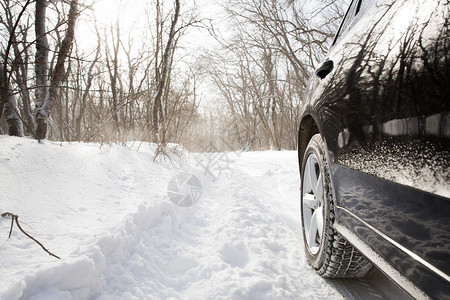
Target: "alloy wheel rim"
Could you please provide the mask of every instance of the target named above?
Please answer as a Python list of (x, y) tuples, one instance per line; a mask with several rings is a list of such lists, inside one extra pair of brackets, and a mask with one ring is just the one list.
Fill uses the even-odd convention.
[(303, 228), (309, 250), (313, 254), (317, 254), (319, 250), (322, 238), (324, 223), (323, 211), (324, 204), (322, 172), (321, 174), (317, 158), (314, 154), (310, 154), (307, 159), (305, 166), (305, 169), (302, 180), (303, 185), (302, 194)]

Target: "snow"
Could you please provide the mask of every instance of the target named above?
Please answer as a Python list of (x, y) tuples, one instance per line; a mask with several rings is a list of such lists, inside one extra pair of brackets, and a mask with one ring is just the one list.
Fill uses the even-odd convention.
[[(0, 181), (3, 189), (0, 195), (0, 212), (10, 212), (16, 214), (23, 229), (39, 241), (51, 252), (61, 257), (61, 261), (52, 257), (15, 227), (8, 239), (11, 218), (0, 218), (0, 299), (266, 299), (343, 299), (341, 288), (320, 277), (307, 265), (303, 250), (299, 217), (298, 169), (295, 151), (227, 153), (215, 157), (228, 162), (220, 169), (199, 164), (205, 154), (190, 154), (180, 148), (173, 152), (171, 159), (153, 161), (154, 145), (131, 143), (127, 147), (92, 144), (39, 142), (29, 139), (0, 136)], [(191, 205), (181, 206), (174, 204), (168, 191), (169, 183), (184, 173), (196, 177), (201, 186), (201, 195)], [(189, 189), (181, 189), (179, 193), (189, 193)]]

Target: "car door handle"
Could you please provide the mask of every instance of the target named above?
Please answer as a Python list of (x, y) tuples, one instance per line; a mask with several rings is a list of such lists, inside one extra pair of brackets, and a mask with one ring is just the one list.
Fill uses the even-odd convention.
[(316, 76), (317, 76), (322, 79), (323, 79), (333, 70), (334, 66), (334, 64), (332, 60), (326, 60), (322, 65), (322, 66), (317, 69), (316, 72)]

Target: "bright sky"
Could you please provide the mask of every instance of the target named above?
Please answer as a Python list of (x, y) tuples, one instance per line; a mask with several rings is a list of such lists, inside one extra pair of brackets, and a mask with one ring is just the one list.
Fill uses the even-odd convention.
[[(142, 48), (142, 37), (149, 34), (146, 18), (145, 6), (153, 7), (155, 0), (97, 0), (93, 7), (94, 11), (89, 14), (95, 14), (100, 35), (104, 35), (105, 29), (109, 32), (111, 27), (115, 25), (117, 19), (119, 19), (121, 31), (121, 39), (126, 43), (128, 36), (133, 38), (133, 44), (136, 51)], [(190, 27), (184, 36), (182, 36), (178, 45), (181, 46), (177, 51), (177, 57), (182, 59), (183, 63), (177, 65), (180, 68), (184, 68), (193, 62), (206, 51), (214, 49), (217, 43), (213, 37), (209, 35), (207, 30), (194, 27)], [(220, 24), (226, 19), (221, 14), (223, 10), (218, 3), (220, 0), (181, 0), (181, 15), (190, 14), (189, 10), (195, 5), (197, 6), (197, 19), (207, 19), (204, 23), (209, 26), (211, 20), (214, 25), (215, 30), (226, 27)], [(85, 49), (93, 49), (86, 51), (91, 52), (95, 51), (97, 40), (93, 18), (82, 15), (79, 20), (76, 33), (79, 47)], [(216, 98), (215, 93), (205, 85), (203, 89), (200, 85), (197, 89), (204, 96), (201, 98)], [(174, 6), (174, 0), (160, 0), (166, 7), (171, 8)], [(154, 13), (150, 12), (151, 17)], [(204, 84), (209, 85), (205, 81)]]
[(143, 17), (145, 13), (144, 6), (145, 8), (145, 1), (134, 1), (112, 0), (98, 0), (94, 5), (94, 13), (98, 22), (103, 26), (107, 26), (110, 24), (114, 24), (119, 17), (120, 23), (124, 28), (128, 28), (132, 26), (134, 22), (135, 22)]
[[(94, 11), (88, 14), (92, 16), (81, 16), (78, 23), (77, 32), (79, 45), (83, 47), (83, 43), (88, 47), (94, 47), (98, 44), (92, 14), (95, 15), (100, 34), (103, 34), (105, 29), (110, 30), (111, 26), (115, 25), (117, 19), (119, 19), (122, 41), (127, 41), (129, 35), (136, 41), (142, 41), (142, 38), (149, 34), (146, 14), (145, 10), (153, 7), (154, 0), (145, 0), (141, 1), (135, 0), (96, 0), (93, 7)], [(205, 26), (210, 26), (211, 21), (215, 30), (220, 30), (220, 28), (227, 28), (223, 24), (225, 18), (223, 16), (223, 10), (218, 3), (221, 0), (181, 0), (181, 15), (184, 16), (191, 14), (191, 9), (196, 6), (196, 20), (204, 20)], [(179, 45), (187, 51), (192, 51), (200, 49), (209, 49), (216, 44), (214, 38), (210, 36), (207, 30), (196, 27), (190, 27), (180, 41)], [(172, 8), (174, 4), (174, 0), (160, 0), (166, 7)], [(150, 19), (155, 14), (150, 11)]]

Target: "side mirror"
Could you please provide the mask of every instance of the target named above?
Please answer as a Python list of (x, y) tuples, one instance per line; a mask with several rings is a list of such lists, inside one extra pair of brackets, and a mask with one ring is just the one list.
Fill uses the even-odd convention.
[(334, 66), (334, 64), (332, 60), (326, 60), (322, 65), (322, 66), (317, 69), (316, 72), (316, 76), (317, 76), (322, 79), (323, 79), (333, 70)]

